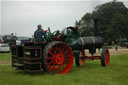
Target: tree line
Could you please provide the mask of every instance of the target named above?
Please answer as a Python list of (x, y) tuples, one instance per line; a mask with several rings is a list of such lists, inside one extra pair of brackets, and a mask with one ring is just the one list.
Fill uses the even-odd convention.
[(107, 42), (111, 42), (116, 40), (127, 39), (128, 39), (128, 8), (126, 8), (124, 4), (122, 3), (124, 2), (118, 2), (115, 0), (107, 3), (106, 3), (96, 6), (92, 13), (87, 13), (82, 17), (78, 23), (80, 25), (82, 25), (82, 29), (79, 30), (81, 34), (81, 36), (90, 36), (94, 35), (94, 21), (92, 20), (97, 19), (98, 21), (98, 26), (100, 30), (101, 34), (101, 35), (104, 39)]

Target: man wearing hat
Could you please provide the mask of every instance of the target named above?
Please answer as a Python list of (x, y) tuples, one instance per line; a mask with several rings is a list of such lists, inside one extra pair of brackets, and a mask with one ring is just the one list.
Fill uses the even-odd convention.
[(46, 32), (48, 31), (43, 30), (41, 25), (39, 25), (38, 24), (37, 29), (34, 33), (34, 41), (37, 42), (41, 42), (46, 40)]

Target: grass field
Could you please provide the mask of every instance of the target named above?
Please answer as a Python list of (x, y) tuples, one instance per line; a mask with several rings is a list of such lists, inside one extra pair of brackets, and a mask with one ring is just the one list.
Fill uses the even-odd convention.
[[(86, 61), (86, 62), (82, 67), (78, 67), (74, 64), (71, 70), (68, 74), (64, 75), (53, 75), (45, 73), (39, 74), (30, 75), (25, 73), (22, 71), (16, 71), (11, 68), (11, 65), (0, 65), (0, 85), (127, 85), (128, 83), (128, 54), (124, 54), (120, 55), (116, 55), (112, 56), (111, 57), (110, 65), (107, 67), (101, 67), (100, 62), (99, 60), (93, 61)], [(0, 54), (1, 60), (2, 61), (10, 60), (10, 54), (6, 53), (8, 54)]]
[(0, 53), (0, 61), (7, 61), (11, 60), (11, 53)]

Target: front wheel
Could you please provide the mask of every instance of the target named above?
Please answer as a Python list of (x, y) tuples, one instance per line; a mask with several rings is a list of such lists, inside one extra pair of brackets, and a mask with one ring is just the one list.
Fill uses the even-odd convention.
[(76, 56), (75, 54), (75, 62), (77, 66), (81, 66), (85, 63), (85, 59), (81, 57), (84, 57), (85, 55), (85, 54), (84, 50), (83, 50), (79, 52), (78, 50), (76, 54), (75, 52)]
[(109, 51), (107, 48), (103, 48), (101, 55), (101, 65), (105, 67), (106, 66), (108, 66), (110, 62), (110, 58)]

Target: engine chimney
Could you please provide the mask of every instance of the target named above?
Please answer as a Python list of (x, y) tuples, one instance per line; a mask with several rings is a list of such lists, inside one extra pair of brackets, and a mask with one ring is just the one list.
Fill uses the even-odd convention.
[(100, 31), (98, 25), (98, 19), (94, 19), (94, 26), (95, 32), (95, 36), (99, 36), (100, 35)]

